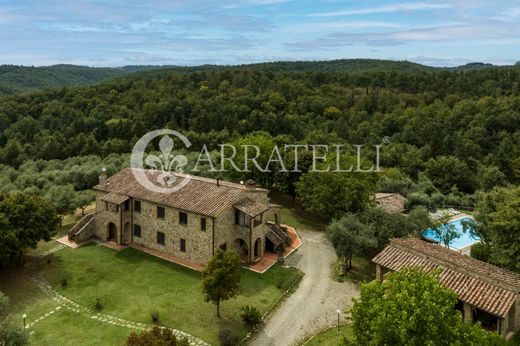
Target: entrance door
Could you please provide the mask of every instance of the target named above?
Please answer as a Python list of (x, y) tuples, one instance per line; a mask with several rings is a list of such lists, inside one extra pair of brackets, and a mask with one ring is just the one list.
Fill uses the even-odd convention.
[(111, 240), (115, 241), (116, 240), (117, 228), (114, 223), (110, 222), (108, 225), (108, 235), (107, 240)]

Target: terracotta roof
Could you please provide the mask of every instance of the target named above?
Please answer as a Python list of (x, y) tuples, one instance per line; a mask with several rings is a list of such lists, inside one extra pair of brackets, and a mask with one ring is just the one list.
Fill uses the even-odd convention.
[(401, 213), (405, 211), (405, 206), (407, 199), (399, 194), (397, 193), (376, 193), (375, 197), (375, 201), (378, 205), (380, 207), (390, 213)]
[(118, 204), (120, 204), (124, 202), (129, 199), (129, 197), (118, 193), (116, 192), (112, 192), (102, 197), (101, 200), (111, 203)]
[(233, 207), (243, 212), (253, 218), (262, 213), (268, 210), (269, 210), (270, 207), (264, 204), (259, 203), (247, 197), (241, 200), (237, 203), (234, 204)]
[(453, 290), (458, 296), (460, 300), (487, 312), (500, 317), (505, 317), (515, 302), (520, 291), (520, 275), (477, 260), (439, 245), (426, 242), (419, 239), (411, 238), (407, 239), (392, 239), (389, 245), (374, 258), (373, 262), (396, 272), (405, 267), (419, 267), (428, 272), (436, 268), (441, 269), (440, 283)]
[[(240, 195), (248, 190), (244, 185), (222, 181), (217, 182), (217, 180), (202, 177), (192, 176), (189, 182), (183, 187), (175, 192), (167, 193), (162, 193), (149, 190), (144, 187), (135, 179), (131, 168), (127, 168), (108, 178), (105, 183), (96, 185), (93, 189), (97, 190), (127, 196), (137, 199), (145, 200), (159, 204), (212, 217), (216, 217), (222, 211), (231, 203), (235, 202)], [(159, 176), (160, 172), (151, 170), (144, 170), (150, 181), (154, 181)], [(176, 180), (171, 187), (182, 183), (188, 176), (184, 174), (175, 173)], [(256, 188), (255, 192), (263, 192), (268, 193), (266, 189)]]

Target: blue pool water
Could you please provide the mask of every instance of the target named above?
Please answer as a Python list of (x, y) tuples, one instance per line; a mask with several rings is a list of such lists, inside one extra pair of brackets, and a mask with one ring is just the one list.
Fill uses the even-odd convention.
[[(465, 221), (472, 220), (468, 217), (464, 217), (450, 222), (450, 224), (454, 224), (456, 232), (461, 235), (458, 239), (454, 239), (450, 245), (450, 248), (457, 249), (461, 249), (465, 247), (473, 244), (479, 241), (479, 237), (473, 236), (469, 230), (464, 233), (463, 228), (462, 222)], [(423, 236), (440, 242), (440, 239), (437, 237), (432, 229), (428, 229), (422, 233)]]

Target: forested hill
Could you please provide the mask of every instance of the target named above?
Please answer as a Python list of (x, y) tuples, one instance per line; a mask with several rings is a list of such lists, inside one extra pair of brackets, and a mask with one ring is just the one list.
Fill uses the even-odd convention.
[(451, 159), (439, 163), (441, 172), (449, 172), (445, 186), (457, 185), (460, 190), (471, 192), (479, 188), (481, 175), (493, 172), (511, 182), (520, 182), (520, 68), (489, 68), (465, 71), (451, 70), (417, 71), (413, 72), (379, 71), (352, 73), (324, 72), (279, 72), (246, 67), (238, 69), (220, 69), (208, 72), (178, 73), (170, 69), (138, 73), (89, 86), (63, 88), (4, 97), (0, 103), (0, 163), (17, 167), (28, 159), (61, 159), (81, 155), (100, 155), (129, 152), (138, 138), (148, 131), (164, 127), (175, 129), (187, 134), (196, 150), (203, 143), (213, 144), (232, 141), (256, 131), (264, 131), (273, 136), (284, 136), (283, 142), (375, 144), (388, 135), (392, 144), (383, 152), (382, 164), (399, 169), (413, 177), (425, 169), (429, 160), (444, 156)]
[[(112, 68), (104, 67), (99, 68), (73, 65), (57, 65), (42, 67), (35, 67), (8, 65), (0, 65), (0, 95), (9, 95), (21, 92), (78, 85), (91, 85), (111, 78), (125, 76), (132, 73), (155, 70), (146, 77), (159, 76), (170, 73), (210, 72), (220, 70), (240, 69), (277, 72), (321, 72), (344, 73), (357, 73), (383, 71), (408, 72), (419, 72), (444, 70), (448, 68), (436, 68), (406, 61), (398, 61), (367, 59), (342, 59), (327, 61), (285, 61), (232, 66), (218, 65), (184, 66), (128, 66)], [(453, 68), (447, 70), (475, 70), (495, 67), (491, 64), (472, 63)], [(139, 73), (134, 78), (141, 78)]]
[(0, 95), (6, 95), (39, 89), (53, 88), (76, 85), (85, 85), (94, 84), (107, 79), (139, 71), (155, 69), (161, 67), (157, 66), (129, 66), (117, 68), (97, 68), (73, 65), (56, 65), (44, 67), (35, 67), (8, 65), (0, 65)]

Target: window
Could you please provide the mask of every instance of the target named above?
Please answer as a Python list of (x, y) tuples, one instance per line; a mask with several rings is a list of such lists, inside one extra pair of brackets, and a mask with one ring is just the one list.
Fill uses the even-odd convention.
[(134, 224), (134, 233), (133, 233), (135, 237), (141, 237), (141, 226), (136, 224)]
[(129, 202), (131, 201), (127, 200), (124, 202), (124, 210), (127, 211), (129, 210), (130, 204)]
[(243, 226), (246, 226), (246, 214), (243, 212), (239, 210), (236, 210), (235, 213), (235, 224)]
[(201, 225), (200, 223), (201, 230), (205, 231), (206, 229), (206, 218), (202, 217), (201, 220)]
[(141, 201), (137, 200), (134, 200), (134, 210), (136, 213), (140, 213), (141, 211)]
[(165, 245), (165, 234), (163, 232), (159, 232), (158, 230), (157, 235), (157, 243), (161, 245)]
[(157, 217), (160, 218), (164, 218), (165, 216), (165, 211), (164, 207), (162, 207), (158, 206), (157, 209)]
[(186, 243), (185, 239), (180, 239), (180, 251), (182, 252), (186, 252)]
[(227, 243), (225, 243), (221, 245), (220, 248), (221, 250), (226, 251), (227, 249)]
[(183, 225), (187, 225), (188, 221), (188, 217), (187, 213), (181, 212), (179, 212), (179, 224)]

